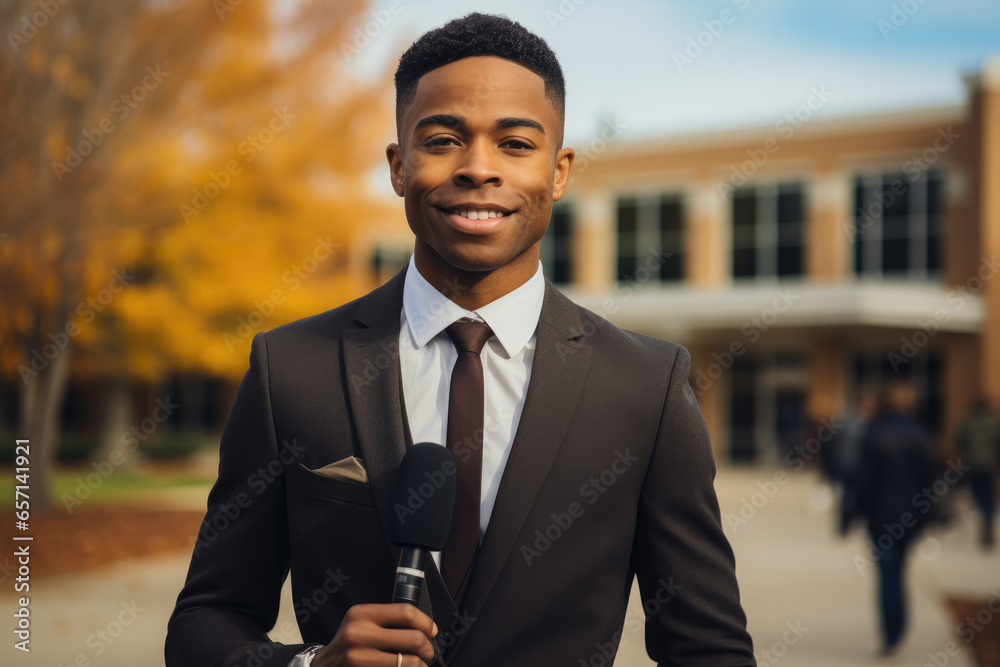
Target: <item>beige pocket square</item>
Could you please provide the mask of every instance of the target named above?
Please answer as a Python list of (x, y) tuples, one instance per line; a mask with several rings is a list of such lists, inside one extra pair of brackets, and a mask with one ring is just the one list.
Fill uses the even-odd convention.
[(347, 480), (368, 485), (368, 476), (361, 459), (352, 456), (311, 471), (332, 479)]

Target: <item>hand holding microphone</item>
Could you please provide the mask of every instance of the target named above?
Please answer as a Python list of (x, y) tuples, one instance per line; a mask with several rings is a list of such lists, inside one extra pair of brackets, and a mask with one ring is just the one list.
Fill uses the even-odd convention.
[[(417, 608), (424, 579), (424, 567), (428, 552), (443, 549), (450, 528), (455, 500), (455, 464), (452, 454), (443, 446), (431, 443), (419, 443), (408, 449), (399, 467), (392, 496), (394, 521), (390, 524), (390, 542), (402, 549), (396, 573), (392, 604), (363, 604), (351, 606), (332, 641), (316, 653), (311, 667), (349, 667), (357, 665), (383, 665), (387, 667), (419, 667), (432, 661), (435, 653), (431, 639), (439, 633), (436, 623)], [(424, 502), (412, 503), (411, 491)]]

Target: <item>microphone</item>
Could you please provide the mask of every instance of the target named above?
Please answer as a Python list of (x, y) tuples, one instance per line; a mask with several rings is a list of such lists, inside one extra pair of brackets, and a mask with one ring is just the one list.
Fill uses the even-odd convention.
[(425, 575), (424, 566), (428, 551), (439, 551), (443, 549), (450, 530), (456, 495), (456, 467), (452, 453), (444, 446), (432, 443), (418, 443), (408, 449), (398, 469), (392, 495), (395, 520), (389, 524), (389, 537), (392, 544), (402, 549), (396, 573), (392, 602), (404, 602), (417, 606)]

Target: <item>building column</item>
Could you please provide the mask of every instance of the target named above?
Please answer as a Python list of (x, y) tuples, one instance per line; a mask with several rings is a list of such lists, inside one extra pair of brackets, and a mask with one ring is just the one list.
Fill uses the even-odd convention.
[(985, 305), (985, 321), (981, 336), (981, 367), (986, 370), (981, 374), (982, 394), (996, 407), (1000, 406), (1000, 283), (1000, 277), (992, 271), (991, 261), (1000, 256), (1000, 190), (995, 185), (1000, 182), (1000, 57), (985, 63), (976, 83), (973, 95), (974, 114), (979, 118), (980, 157), (977, 190), (979, 199), (981, 240), (981, 258), (976, 269), (970, 268), (970, 277), (978, 270), (982, 279)]
[(847, 383), (845, 357), (845, 346), (841, 339), (829, 337), (817, 337), (809, 341), (806, 398), (806, 411), (809, 419), (816, 421), (822, 418), (830, 419), (845, 414)]
[[(700, 408), (708, 429), (714, 456), (716, 462), (728, 461), (727, 446), (727, 435), (724, 430), (725, 418), (724, 410), (725, 398), (724, 384), (725, 376), (705, 384), (695, 384), (695, 390)], [(692, 369), (704, 367), (715, 348), (704, 346), (692, 346), (690, 350), (692, 357)]]
[(944, 400), (942, 429), (939, 455), (949, 458), (954, 455), (954, 435), (962, 418), (966, 416), (970, 406), (980, 392), (977, 382), (970, 382), (970, 378), (978, 378), (980, 374), (980, 344), (978, 336), (965, 334), (949, 334), (942, 349), (943, 363), (942, 393)]
[(730, 238), (728, 226), (729, 214), (727, 207), (729, 199), (720, 193), (711, 181), (697, 183), (689, 199), (689, 209), (686, 216), (685, 278), (692, 287), (717, 287), (727, 282), (730, 274), (729, 256)]
[(847, 277), (849, 266), (848, 259), (852, 250), (854, 232), (850, 209), (853, 196), (848, 177), (843, 171), (823, 171), (806, 194), (806, 223), (805, 228), (806, 240), (806, 273), (810, 281), (823, 282), (841, 282)]
[(574, 286), (582, 290), (596, 292), (611, 289), (614, 283), (614, 269), (616, 261), (617, 242), (615, 236), (615, 202), (611, 192), (603, 190), (585, 192), (575, 198), (572, 247), (573, 256), (571, 281)]

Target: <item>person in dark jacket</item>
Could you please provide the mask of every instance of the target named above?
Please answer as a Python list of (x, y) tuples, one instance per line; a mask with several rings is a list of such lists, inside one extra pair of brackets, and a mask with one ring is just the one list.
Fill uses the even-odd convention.
[(957, 450), (965, 465), (971, 466), (969, 481), (973, 497), (982, 519), (980, 538), (981, 545), (987, 549), (992, 549), (995, 541), (994, 528), (994, 497), (993, 480), (1000, 454), (1000, 420), (993, 414), (988, 402), (984, 397), (974, 403), (970, 412), (959, 427), (956, 437)]
[(932, 503), (918, 502), (934, 484), (935, 466), (930, 454), (929, 438), (924, 430), (912, 417), (915, 405), (915, 394), (911, 386), (896, 381), (885, 386), (880, 393), (879, 409), (862, 442), (858, 469), (856, 493), (851, 506), (846, 508), (842, 516), (841, 532), (846, 532), (852, 518), (866, 517), (871, 553), (877, 560), (879, 579), (878, 597), (881, 616), (883, 654), (888, 655), (896, 651), (904, 634), (906, 625), (906, 608), (903, 575), (906, 555), (925, 525)]

